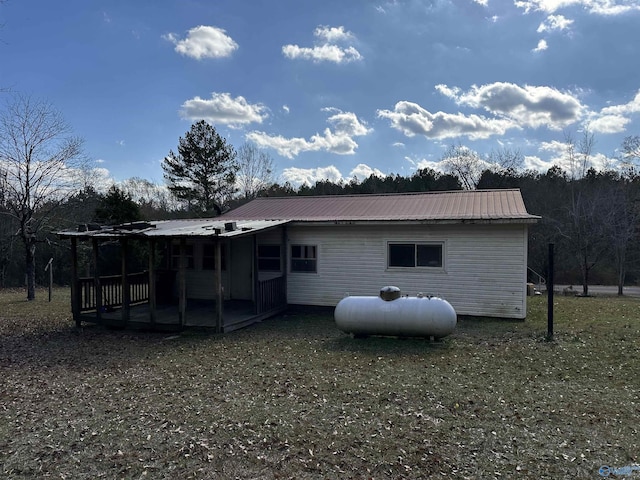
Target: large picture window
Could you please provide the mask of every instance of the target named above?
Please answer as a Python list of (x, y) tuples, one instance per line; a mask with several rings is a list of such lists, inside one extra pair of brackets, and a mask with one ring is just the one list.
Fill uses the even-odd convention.
[(291, 272), (310, 272), (315, 273), (317, 270), (317, 247), (314, 245), (291, 245)]
[(443, 243), (388, 243), (388, 267), (420, 267), (443, 268)]
[(258, 270), (262, 271), (281, 272), (281, 250), (280, 245), (258, 245)]

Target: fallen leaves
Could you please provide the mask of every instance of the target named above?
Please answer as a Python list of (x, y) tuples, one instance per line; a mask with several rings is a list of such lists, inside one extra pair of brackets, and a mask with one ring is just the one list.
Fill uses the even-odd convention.
[[(455, 334), (442, 342), (408, 339), (372, 338), (356, 341), (335, 329), (331, 317), (299, 314), (276, 318), (226, 336), (200, 334), (172, 335), (115, 331), (89, 326), (76, 333), (65, 305), (31, 304), (0, 298), (0, 446), (0, 474), (5, 478), (426, 478), (484, 478), (489, 477), (586, 478), (595, 476), (600, 465), (637, 462), (639, 394), (638, 325), (630, 322), (640, 305), (629, 300), (560, 299), (558, 309), (572, 314), (558, 317), (554, 343), (540, 341), (545, 329), (544, 304), (537, 298), (530, 301), (531, 313), (527, 322), (462, 319)], [(599, 301), (597, 319), (579, 301)]]

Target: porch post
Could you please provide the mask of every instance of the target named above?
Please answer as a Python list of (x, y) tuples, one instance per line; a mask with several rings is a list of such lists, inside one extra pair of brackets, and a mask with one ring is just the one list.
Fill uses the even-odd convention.
[(258, 263), (258, 248), (257, 235), (252, 235), (253, 243), (253, 250), (252, 275), (253, 279), (252, 286), (252, 294), (254, 302), (254, 314), (258, 314), (261, 313), (262, 307), (261, 303), (263, 299), (261, 298), (259, 286)]
[(126, 326), (130, 317), (130, 289), (128, 275), (128, 239), (123, 237), (120, 241), (121, 245), (121, 253), (122, 297), (122, 306), (121, 317)]
[(283, 279), (284, 287), (283, 297), (284, 304), (288, 304), (288, 296), (287, 289), (288, 281), (287, 283), (288, 261), (288, 244), (287, 225), (285, 224), (282, 231), (283, 259), (283, 264), (282, 268), (284, 280)]
[(71, 239), (71, 302), (72, 316), (75, 322), (77, 328), (81, 328), (80, 311), (80, 300), (82, 293), (81, 288), (79, 288), (78, 273), (77, 239), (73, 236)]
[(186, 239), (184, 238), (180, 238), (179, 249), (179, 270), (178, 275), (179, 303), (178, 307), (179, 311), (178, 315), (179, 317), (179, 324), (181, 327), (185, 325), (186, 303), (186, 265), (187, 261), (186, 256)]
[(221, 243), (218, 237), (216, 238), (215, 249), (215, 256), (216, 278), (215, 284), (216, 292), (216, 333), (222, 333), (223, 329), (223, 302), (224, 300), (222, 284), (222, 264)]
[(148, 270), (149, 274), (148, 283), (149, 310), (150, 322), (153, 326), (155, 324), (157, 315), (156, 310), (156, 290), (155, 253), (156, 243), (154, 238), (149, 241), (149, 266)]
[(97, 238), (92, 238), (93, 257), (94, 265), (94, 281), (95, 291), (96, 313), (96, 318), (99, 323), (102, 319), (102, 312), (101, 312), (103, 304), (102, 297), (101, 283), (100, 279), (99, 258), (99, 247)]

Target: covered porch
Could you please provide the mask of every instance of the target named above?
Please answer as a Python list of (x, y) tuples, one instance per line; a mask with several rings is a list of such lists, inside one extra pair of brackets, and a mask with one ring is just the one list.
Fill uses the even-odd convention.
[[(282, 312), (287, 306), (285, 259), (280, 257), (278, 271), (261, 272), (259, 241), (271, 241), (271, 253), (276, 245), (284, 257), (285, 226), (281, 221), (260, 225), (239, 226), (234, 222), (195, 221), (191, 220), (129, 224), (106, 228), (82, 229), (78, 232), (60, 232), (61, 236), (71, 239), (72, 265), (72, 314), (77, 326), (89, 322), (119, 328), (139, 328), (155, 330), (179, 330), (189, 327), (206, 327), (220, 333), (233, 331)], [(119, 273), (104, 275), (104, 259), (100, 258), (101, 245), (119, 249)], [(93, 271), (89, 276), (79, 276), (79, 244), (90, 242)], [(146, 254), (146, 269), (131, 273), (131, 262), (139, 268), (141, 252)], [(115, 264), (112, 260), (107, 269), (113, 271)]]

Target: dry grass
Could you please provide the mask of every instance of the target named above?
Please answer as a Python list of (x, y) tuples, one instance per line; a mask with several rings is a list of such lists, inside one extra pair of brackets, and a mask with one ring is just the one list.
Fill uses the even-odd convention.
[(417, 339), (371, 338), (357, 341), (335, 329), (330, 315), (286, 315), (226, 336), (189, 332), (179, 336), (110, 330), (89, 326), (77, 333), (69, 317), (68, 291), (58, 289), (50, 305), (43, 291), (35, 302), (23, 301), (24, 293), (0, 291), (0, 477), (5, 478), (390, 478), (597, 478), (600, 465), (623, 467), (637, 462), (640, 451), (640, 381), (639, 300), (611, 298), (557, 298), (555, 342), (546, 342), (546, 298), (531, 298), (528, 321), (518, 322), (467, 319), (460, 321), (455, 334), (436, 344)]

